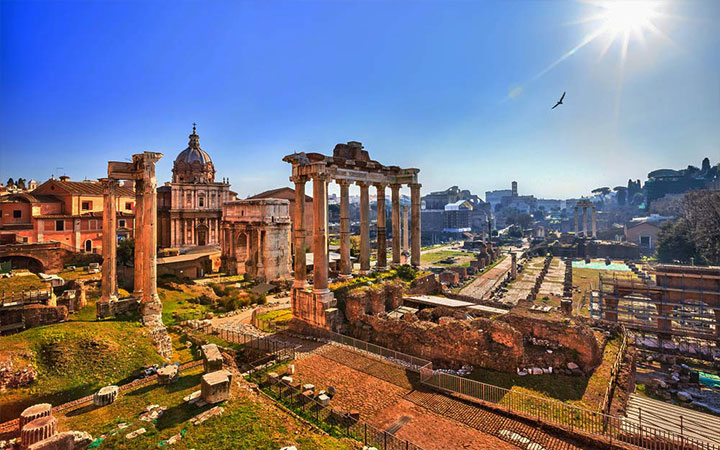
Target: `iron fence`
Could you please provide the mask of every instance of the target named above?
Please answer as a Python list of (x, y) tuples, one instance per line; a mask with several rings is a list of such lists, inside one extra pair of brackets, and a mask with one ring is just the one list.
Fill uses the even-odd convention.
[(344, 411), (320, 403), (314, 396), (314, 390), (311, 395), (302, 390), (303, 383), (299, 380), (292, 383), (287, 383), (281, 379), (274, 379), (262, 370), (250, 370), (250, 378), (254, 381), (276, 400), (288, 407), (301, 417), (317, 424), (333, 434), (357, 440), (366, 446), (374, 447), (380, 450), (423, 450), (421, 447), (409, 441), (397, 437), (391, 433), (377, 428)]

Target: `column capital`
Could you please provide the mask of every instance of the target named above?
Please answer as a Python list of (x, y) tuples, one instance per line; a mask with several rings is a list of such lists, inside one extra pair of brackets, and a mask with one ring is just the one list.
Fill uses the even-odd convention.
[(368, 188), (370, 185), (370, 183), (365, 181), (355, 181), (355, 184), (361, 188)]
[(347, 179), (334, 179), (335, 183), (342, 187), (349, 187), (353, 182)]
[(408, 186), (412, 189), (420, 189), (422, 186), (422, 184), (418, 183), (408, 183)]
[(119, 181), (114, 179), (108, 178), (100, 178), (99, 180), (105, 189), (111, 189), (119, 187)]
[(402, 184), (398, 183), (392, 183), (388, 186), (393, 190), (399, 190), (402, 186)]
[(311, 177), (313, 181), (323, 181), (327, 182), (332, 178), (330, 174), (324, 172), (320, 172), (318, 173), (313, 173)]
[(290, 181), (297, 184), (301, 183), (305, 183), (309, 181), (309, 177), (306, 175), (294, 175), (290, 177), (289, 178)]
[(377, 182), (378, 183), (373, 183), (373, 185), (378, 191), (382, 191), (384, 194), (384, 192), (388, 185), (387, 183)]

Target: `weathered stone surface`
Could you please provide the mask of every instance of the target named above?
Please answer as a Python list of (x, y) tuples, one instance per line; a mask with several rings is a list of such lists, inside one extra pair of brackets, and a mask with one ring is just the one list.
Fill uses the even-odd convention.
[(57, 433), (56, 429), (57, 425), (56, 419), (52, 416), (45, 416), (36, 419), (24, 425), (21, 431), (21, 437), (22, 445), (26, 447), (53, 436)]
[(170, 384), (176, 382), (178, 379), (179, 374), (178, 367), (173, 364), (161, 368), (157, 371), (158, 381), (159, 384)]
[(203, 375), (201, 382), (201, 396), (204, 401), (211, 404), (217, 403), (228, 400), (230, 392), (232, 378), (232, 374), (228, 371), (224, 370), (219, 370), (214, 372)]
[(119, 393), (119, 389), (118, 386), (110, 385), (112, 386), (106, 386), (102, 388), (94, 394), (93, 400), (94, 406), (104, 406), (113, 403), (116, 399)]
[(440, 292), (441, 287), (435, 275), (433, 274), (428, 274), (417, 278), (411, 282), (409, 293), (415, 295), (420, 295), (435, 294)]
[(36, 304), (34, 305), (27, 305), (23, 308), (22, 313), (26, 328), (30, 328), (50, 324), (62, 322), (66, 321), (68, 317), (68, 310), (66, 306), (49, 306)]
[(48, 403), (41, 403), (29, 407), (24, 410), (21, 414), (19, 418), (19, 426), (22, 431), (25, 425), (34, 420), (43, 417), (52, 416), (52, 405)]
[(205, 372), (208, 373), (214, 372), (223, 369), (223, 357), (216, 344), (208, 344), (201, 347), (203, 358), (203, 364)]
[(28, 450), (74, 450), (85, 449), (93, 440), (91, 435), (85, 432), (73, 431), (65, 431), (43, 440), (29, 446)]

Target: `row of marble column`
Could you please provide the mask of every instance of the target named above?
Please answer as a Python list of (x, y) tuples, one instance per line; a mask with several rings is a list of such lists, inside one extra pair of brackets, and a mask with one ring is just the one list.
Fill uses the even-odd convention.
[[(154, 177), (143, 179), (135, 180), (135, 209), (134, 232), (135, 245), (134, 254), (134, 284), (133, 297), (140, 299), (144, 302), (151, 302), (158, 299), (157, 290), (157, 271), (156, 267), (157, 241), (156, 227), (157, 221), (157, 208), (156, 185)], [(101, 296), (100, 301), (105, 302), (115, 301), (118, 297), (118, 290), (116, 266), (117, 262), (117, 239), (116, 204), (118, 181), (113, 179), (102, 179), (104, 190), (103, 199), (104, 203), (103, 220), (103, 258)]]
[[(327, 187), (330, 177), (324, 173), (312, 176), (313, 191), (313, 290), (319, 293), (327, 292), (328, 282), (327, 191)], [(294, 226), (295, 268), (295, 287), (303, 287), (306, 283), (307, 272), (305, 254), (305, 183), (310, 180), (306, 177), (292, 177), (295, 184), (295, 221)], [(349, 187), (352, 182), (348, 180), (335, 180), (340, 186), (340, 276), (349, 277), (352, 273), (352, 265), (350, 257), (350, 222)], [(360, 273), (370, 272), (370, 233), (369, 182), (355, 182), (360, 188)], [(385, 191), (388, 185), (381, 183), (373, 183), (377, 193), (377, 269), (387, 268), (386, 200)], [(411, 240), (411, 265), (420, 266), (420, 183), (409, 184), (411, 191), (411, 213), (412, 219)], [(392, 265), (401, 264), (400, 184), (391, 184), (391, 217), (393, 233), (392, 240)]]
[[(186, 218), (180, 218), (176, 219), (171, 219), (171, 247), (179, 247), (189, 245), (199, 245), (198, 232), (198, 227), (200, 224), (199, 218), (184, 219)], [(211, 245), (219, 242), (218, 235), (218, 231), (220, 227), (220, 219), (214, 218), (208, 218), (205, 223), (207, 230), (206, 241), (204, 245)], [(189, 233), (192, 237), (187, 237)]]
[(597, 237), (596, 230), (597, 226), (596, 217), (596, 211), (594, 207), (588, 207), (585, 206), (581, 207), (574, 207), (574, 217), (575, 235), (577, 236), (580, 230), (578, 229), (579, 225), (579, 209), (583, 209), (583, 225), (582, 232), (585, 237), (588, 233), (588, 209), (590, 209), (592, 213), (591, 223), (592, 229), (592, 237), (595, 238)]

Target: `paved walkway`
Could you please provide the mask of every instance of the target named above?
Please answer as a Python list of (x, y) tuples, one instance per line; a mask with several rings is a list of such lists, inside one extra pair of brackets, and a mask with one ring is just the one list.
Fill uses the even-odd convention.
[(506, 255), (504, 259), (493, 268), (479, 276), (467, 286), (460, 291), (460, 294), (469, 296), (479, 300), (486, 298), (498, 279), (504, 278), (511, 267), (511, 257)]
[(643, 396), (632, 394), (629, 399), (626, 417), (633, 422), (640, 423), (640, 416), (642, 416), (642, 425), (649, 425), (664, 430), (680, 434), (681, 430), (680, 421), (682, 416), (682, 435), (701, 440), (720, 446), (720, 417), (700, 412)]

